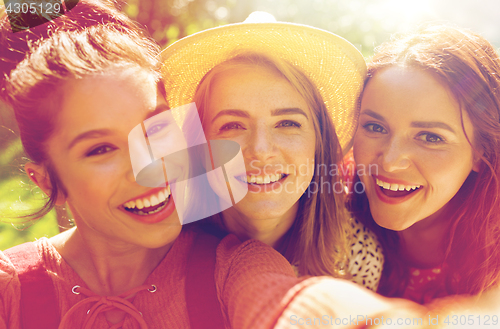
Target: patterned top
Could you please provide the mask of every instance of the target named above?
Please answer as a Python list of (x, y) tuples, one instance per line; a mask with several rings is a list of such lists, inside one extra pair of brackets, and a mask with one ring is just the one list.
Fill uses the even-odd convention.
[[(348, 272), (351, 276), (352, 282), (359, 284), (373, 291), (377, 290), (381, 276), (384, 261), (383, 250), (375, 234), (356, 219), (351, 219), (350, 223), (352, 228), (353, 238), (351, 245), (349, 260)], [(301, 276), (297, 265), (293, 265), (293, 267), (297, 276)]]
[[(351, 225), (353, 232), (354, 240), (351, 245), (350, 258), (348, 270), (352, 277), (352, 281), (364, 286), (373, 291), (377, 290), (381, 275), (384, 261), (383, 250), (375, 234), (356, 219), (354, 217), (351, 221)], [(341, 169), (343, 177), (346, 194), (354, 193), (355, 189), (353, 185), (354, 178), (356, 171), (356, 166), (353, 155), (353, 148), (345, 155), (341, 164)]]
[(376, 291), (379, 283), (383, 267), (384, 259), (382, 247), (381, 247), (375, 234), (356, 219), (352, 219), (351, 223), (354, 239), (351, 245), (348, 272), (351, 274), (353, 282), (360, 284), (371, 290)]

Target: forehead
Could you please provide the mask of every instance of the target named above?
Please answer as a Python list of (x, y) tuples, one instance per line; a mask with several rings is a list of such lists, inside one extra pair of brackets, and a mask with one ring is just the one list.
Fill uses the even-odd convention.
[(416, 121), (429, 121), (444, 122), (452, 127), (457, 132), (462, 135), (466, 134), (473, 140), (474, 128), (467, 111), (463, 110), (447, 86), (435, 75), (414, 67), (399, 67), (395, 66), (384, 69), (374, 75), (367, 84), (363, 93), (361, 108), (361, 113), (367, 108), (383, 116), (389, 123), (405, 127)]
[(234, 105), (261, 106), (263, 109), (269, 106), (280, 106), (287, 107), (298, 102), (305, 103), (304, 99), (288, 79), (276, 69), (271, 67), (245, 63), (235, 67), (233, 66), (224, 69), (214, 75), (210, 88), (210, 92), (209, 101), (212, 107), (230, 107)]
[(398, 118), (408, 117), (414, 119), (426, 119), (444, 117), (449, 117), (460, 118), (460, 106), (446, 86), (436, 77), (427, 72), (416, 68), (406, 67), (389, 67), (378, 72), (369, 81), (363, 93), (362, 104), (363, 107), (373, 107), (380, 111), (390, 112)]
[(88, 77), (77, 80), (71, 80), (66, 83), (63, 89), (64, 94), (60, 112), (58, 116), (59, 130), (67, 127), (71, 129), (89, 129), (101, 125), (118, 124), (124, 121), (136, 121), (136, 118), (144, 116), (145, 112), (154, 109), (157, 101), (157, 91), (155, 77), (150, 73), (143, 70), (131, 69), (122, 72)]

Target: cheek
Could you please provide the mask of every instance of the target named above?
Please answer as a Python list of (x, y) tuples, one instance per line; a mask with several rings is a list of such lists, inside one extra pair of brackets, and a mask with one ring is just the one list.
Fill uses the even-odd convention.
[(111, 193), (116, 190), (116, 185), (120, 183), (120, 167), (115, 163), (108, 163), (110, 164), (83, 166), (68, 168), (63, 172), (64, 178), (64, 183), (68, 193), (69, 200), (77, 200), (86, 203), (90, 202), (97, 204), (108, 203)]
[[(421, 171), (430, 184), (439, 189), (448, 191), (452, 190), (456, 193), (470, 173), (473, 166), (472, 159), (472, 155), (465, 152), (443, 153), (442, 154), (436, 153), (419, 154), (419, 162), (418, 164)], [(470, 158), (470, 161), (465, 160)]]
[(354, 139), (353, 148), (353, 153), (354, 159), (356, 164), (362, 164), (366, 163), (367, 158), (368, 154), (369, 156), (370, 148), (367, 148), (368, 142), (361, 134), (362, 133), (357, 133)]

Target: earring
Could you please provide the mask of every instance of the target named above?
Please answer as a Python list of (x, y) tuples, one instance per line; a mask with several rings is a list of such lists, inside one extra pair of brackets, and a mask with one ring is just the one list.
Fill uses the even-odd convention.
[(33, 177), (34, 176), (34, 172), (32, 171), (30, 171), (29, 174), (29, 176)]

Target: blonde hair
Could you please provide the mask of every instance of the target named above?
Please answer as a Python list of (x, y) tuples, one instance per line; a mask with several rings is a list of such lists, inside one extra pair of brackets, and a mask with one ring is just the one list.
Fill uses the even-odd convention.
[[(337, 175), (329, 175), (328, 170), (315, 170), (311, 183), (321, 187), (323, 182), (333, 190), (324, 193), (313, 192), (310, 185), (298, 201), (299, 209), (294, 224), (287, 234), (283, 249), (279, 251), (293, 264), (298, 264), (300, 275), (331, 275), (337, 277), (346, 277), (347, 258), (349, 247), (349, 233), (348, 216), (345, 210), (343, 193), (335, 193), (333, 189), (336, 183), (341, 182), (341, 177)], [(305, 100), (313, 113), (312, 119), (316, 136), (315, 151), (315, 168), (321, 168), (324, 163), (328, 169), (331, 164), (338, 164), (342, 158), (341, 148), (335, 130), (334, 126), (323, 100), (317, 89), (307, 76), (296, 67), (283, 60), (259, 53), (249, 52), (235, 56), (231, 59), (216, 66), (204, 76), (197, 88), (194, 98), (202, 123), (205, 124), (206, 118), (205, 112), (207, 108), (212, 84), (216, 77), (226, 71), (241, 67), (257, 66), (265, 68), (278, 74), (287, 80)]]

